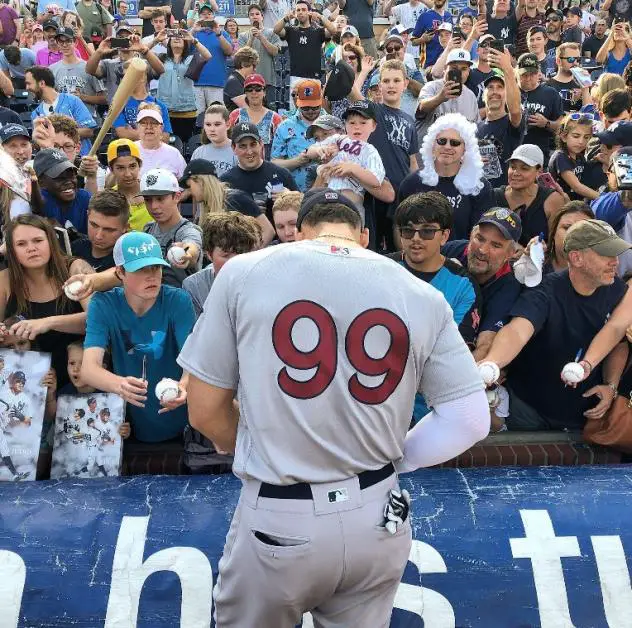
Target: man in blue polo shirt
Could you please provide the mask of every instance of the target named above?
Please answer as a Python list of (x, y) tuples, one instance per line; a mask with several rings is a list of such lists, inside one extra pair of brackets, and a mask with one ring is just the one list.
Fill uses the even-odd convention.
[(87, 235), (87, 211), (91, 194), (83, 189), (79, 189), (77, 183), (77, 168), (68, 159), (63, 152), (52, 148), (48, 148), (39, 151), (35, 157), (33, 166), (41, 188), (44, 202), (43, 215), (54, 220), (62, 227), (75, 230), (82, 234)]
[(496, 334), (510, 320), (510, 311), (521, 292), (521, 286), (515, 277), (509, 263), (521, 234), (521, 221), (518, 214), (503, 208), (493, 208), (484, 213), (472, 230), (469, 240), (456, 240), (446, 243), (441, 252), (448, 258), (455, 258), (465, 266), (477, 282), (481, 290), (483, 301), (483, 312), (480, 322), (476, 344), (473, 354), (477, 361), (484, 359)]

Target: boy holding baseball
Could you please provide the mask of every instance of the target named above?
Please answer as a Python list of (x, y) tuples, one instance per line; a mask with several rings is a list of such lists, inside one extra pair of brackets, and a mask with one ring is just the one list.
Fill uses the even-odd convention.
[[(82, 383), (104, 391), (118, 394), (127, 402), (135, 437), (141, 442), (161, 442), (180, 437), (187, 422), (186, 404), (188, 375), (177, 365), (176, 359), (193, 326), (195, 317), (191, 300), (188, 294), (180, 289), (162, 285), (162, 269), (168, 266), (162, 256), (160, 245), (154, 237), (147, 233), (129, 232), (119, 238), (114, 249), (116, 272), (123, 286), (93, 295), (88, 311), (81, 376)], [(155, 394), (156, 385), (164, 378), (177, 380), (179, 393), (175, 399), (160, 403)], [(113, 373), (103, 367), (104, 350), (111, 349)], [(168, 419), (160, 416), (170, 410)]]

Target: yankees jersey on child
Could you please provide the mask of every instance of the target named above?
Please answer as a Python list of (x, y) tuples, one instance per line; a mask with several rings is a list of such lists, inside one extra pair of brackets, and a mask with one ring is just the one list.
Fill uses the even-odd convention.
[[(381, 158), (376, 148), (367, 142), (361, 141), (342, 134), (335, 134), (316, 144), (318, 146), (327, 146), (333, 144), (337, 144), (339, 151), (326, 165), (333, 165), (344, 162), (354, 162), (377, 177), (379, 184), (383, 182), (385, 175), (385, 169)], [(327, 185), (331, 189), (339, 191), (349, 190), (363, 198), (366, 189), (353, 177), (335, 177), (328, 180)]]

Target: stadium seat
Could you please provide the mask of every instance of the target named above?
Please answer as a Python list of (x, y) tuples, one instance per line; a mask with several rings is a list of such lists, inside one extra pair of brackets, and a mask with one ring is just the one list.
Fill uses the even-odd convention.
[(29, 92), (22, 90), (16, 90), (13, 96), (7, 99), (5, 106), (19, 114), (23, 112), (29, 112), (37, 106), (37, 104)]
[(22, 111), (19, 115), (23, 125), (26, 129), (31, 130), (33, 127), (33, 125), (31, 117), (31, 112), (29, 111)]
[(191, 157), (196, 148), (198, 148), (201, 144), (200, 134), (196, 134), (187, 141), (184, 152), (184, 156), (186, 160), (190, 160)]
[(191, 202), (184, 202), (180, 204), (180, 212), (183, 217), (191, 220), (193, 217), (193, 203)]
[(182, 140), (180, 137), (173, 135), (172, 134), (169, 138), (169, 145), (170, 145), (178, 149), (180, 153), (184, 156), (184, 145)]

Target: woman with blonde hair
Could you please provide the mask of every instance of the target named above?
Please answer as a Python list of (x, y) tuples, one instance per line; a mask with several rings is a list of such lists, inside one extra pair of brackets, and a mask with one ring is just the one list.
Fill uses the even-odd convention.
[(84, 260), (69, 258), (63, 254), (54, 230), (45, 218), (30, 214), (17, 217), (8, 224), (6, 232), (6, 255), (8, 268), (0, 272), (0, 321), (16, 315), (21, 319), (10, 327), (0, 326), (0, 341), (3, 345), (15, 339), (36, 340), (39, 350), (52, 353), (52, 366), (56, 371), (60, 387), (68, 382), (66, 363), (66, 346), (85, 334), (85, 326), (87, 301), (78, 302), (68, 299), (62, 286), (72, 274), (95, 272)]
[(605, 94), (615, 89), (625, 89), (626, 85), (625, 81), (621, 75), (606, 72), (601, 74), (595, 83), (591, 90), (591, 97), (596, 106), (599, 107), (602, 99)]
[(630, 25), (626, 22), (620, 22), (613, 25), (607, 38), (595, 57), (596, 63), (604, 65), (604, 72), (621, 75), (629, 62), (632, 58), (632, 37), (630, 31)]
[(179, 183), (180, 187), (189, 190), (192, 198), (198, 204), (197, 219), (198, 224), (203, 228), (209, 215), (231, 211), (236, 211), (255, 218), (261, 227), (263, 234), (262, 238), (264, 246), (270, 243), (274, 237), (275, 233), (271, 223), (255, 202), (251, 195), (240, 190), (230, 189), (217, 178), (214, 163), (201, 159), (193, 159), (187, 166)]

